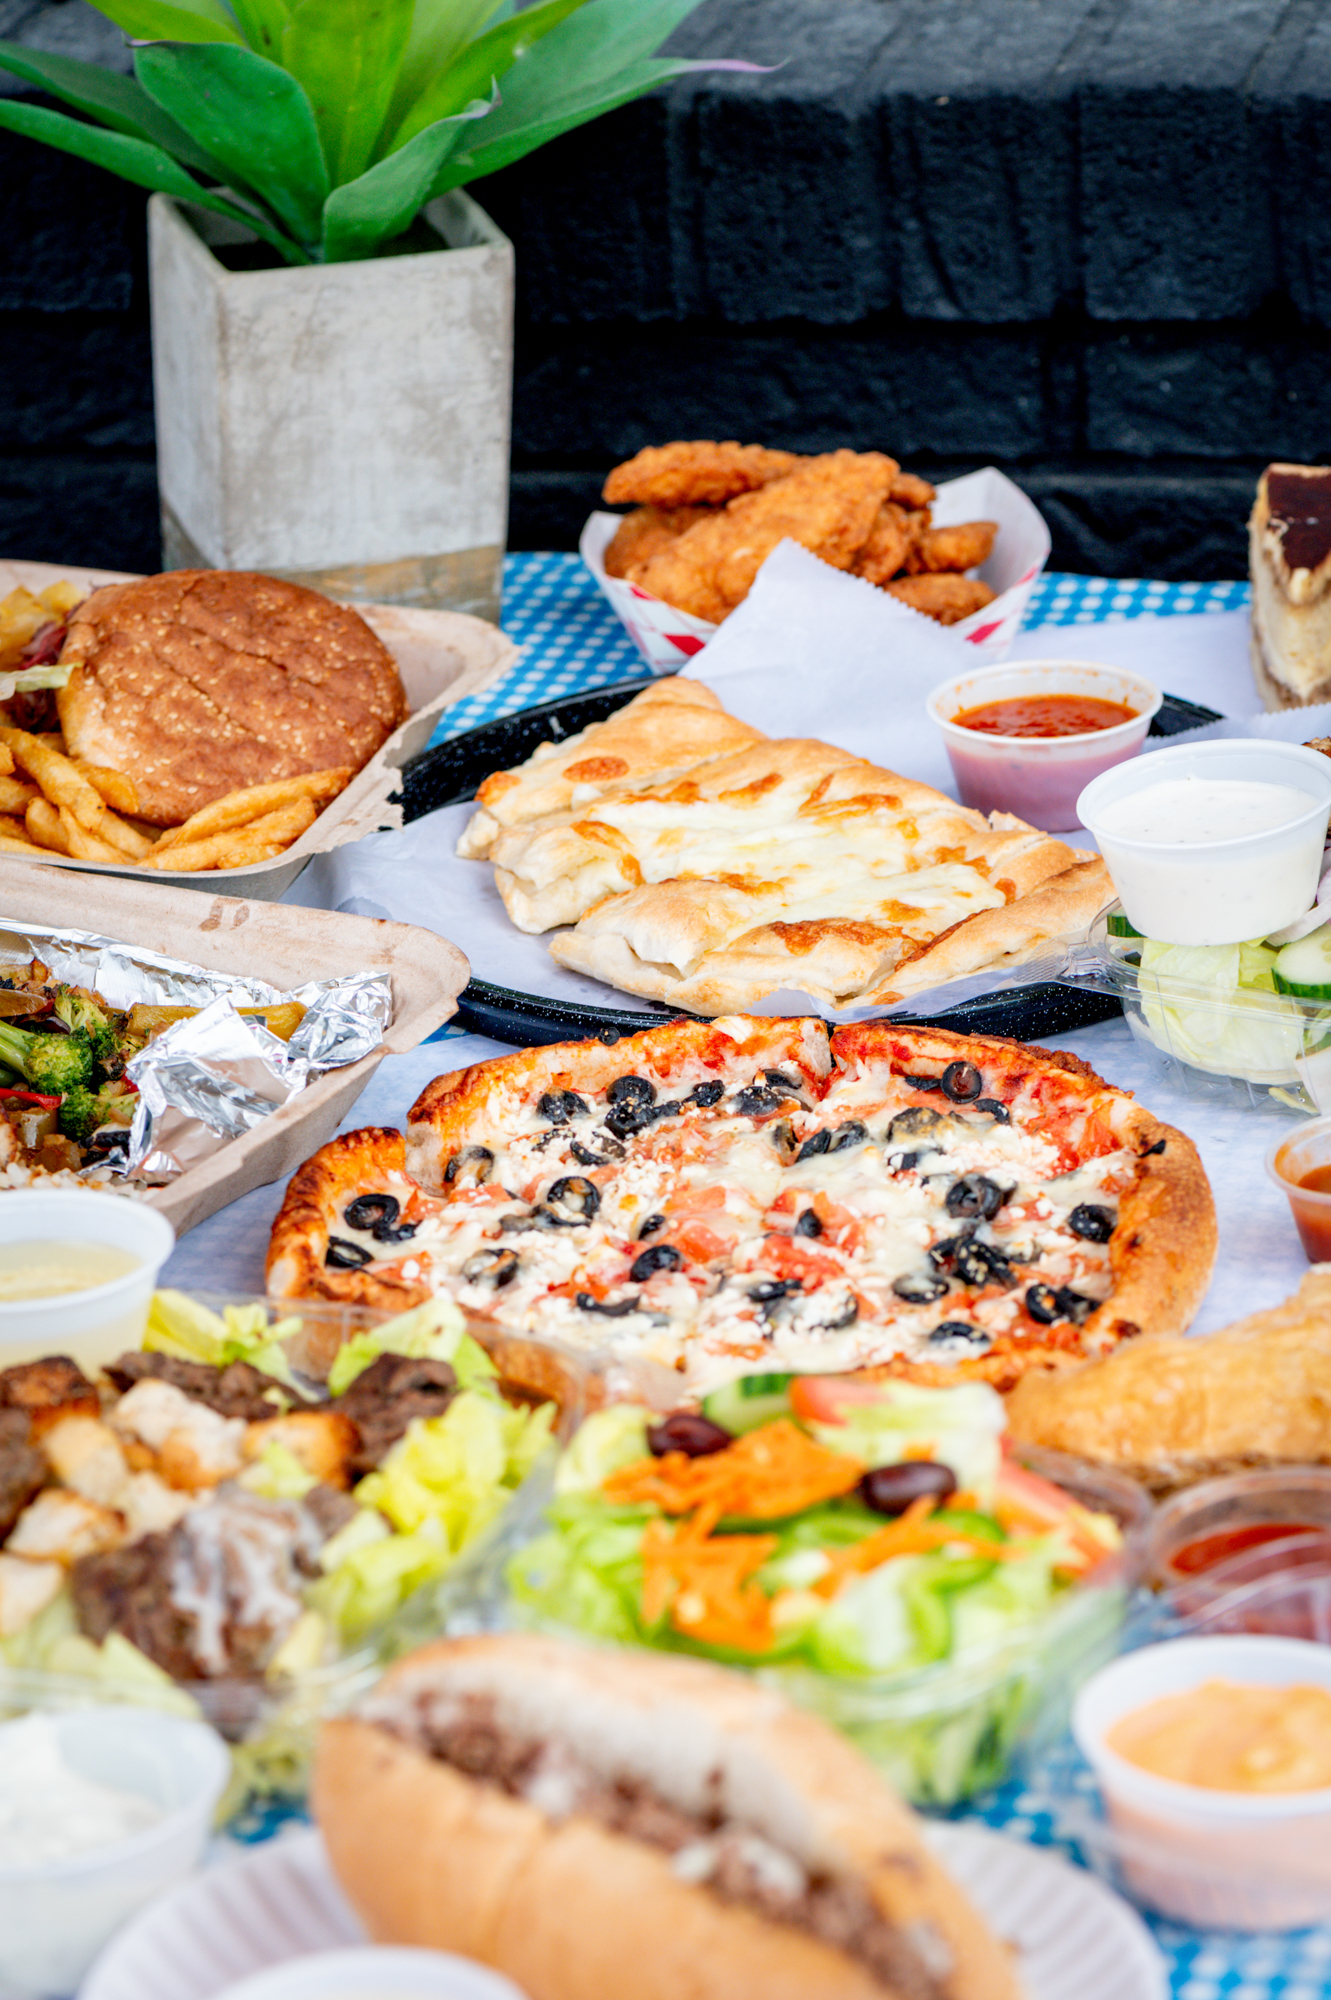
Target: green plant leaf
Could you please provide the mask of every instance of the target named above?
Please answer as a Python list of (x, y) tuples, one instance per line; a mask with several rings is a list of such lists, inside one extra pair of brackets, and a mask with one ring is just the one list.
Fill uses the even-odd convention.
[(131, 137), (81, 122), (54, 111), (11, 98), (0, 98), (0, 126), (70, 153), (145, 188), (163, 192), (229, 218), (249, 228), (274, 247), (290, 263), (311, 263), (309, 255), (265, 217), (202, 187), (161, 148)]
[(298, 81), (286, 71), (245, 47), (159, 45), (136, 51), (135, 70), (146, 92), (221, 163), (226, 181), (237, 179), (252, 189), (296, 240), (311, 244), (318, 242), (329, 181), (312, 107)]
[(554, 30), (573, 12), (587, 4), (587, 0), (541, 0), (474, 39), (434, 80), (411, 107), (390, 140), (388, 150), (394, 151), (436, 120), (452, 115), (484, 92), (526, 54), (529, 49)]
[(512, 0), (416, 0), (411, 32), (384, 127), (387, 132), (396, 131), (413, 103), (466, 46), (499, 15), (512, 13)]
[(74, 59), (0, 40), (0, 67), (45, 89), (108, 128), (159, 145), (179, 161), (215, 179), (223, 178), (219, 164), (194, 143), (190, 136), (160, 109), (133, 78)]
[(399, 69), (410, 35), (414, 0), (292, 0), (279, 58), (284, 68), (301, 82), (312, 104), (333, 187), (359, 179), (371, 162), (394, 93)]
[(550, 100), (546, 106), (524, 117), (506, 101), (501, 110), (511, 111), (505, 128), (451, 155), (429, 192), (428, 200), (507, 166), (554, 138), (650, 91), (679, 74), (717, 66), (706, 62), (662, 60), (632, 64), (604, 81)]
[(226, 41), (240, 44), (242, 38), (229, 11), (217, 0), (93, 0), (98, 9), (132, 39), (144, 41), (203, 42)]
[(229, 0), (246, 42), (255, 52), (275, 61), (279, 59), (282, 34), (289, 18), (289, 9), (285, 0)]
[(438, 121), (391, 156), (377, 163), (355, 181), (334, 189), (324, 206), (323, 257), (327, 263), (372, 257), (381, 245), (404, 231), (424, 205), (446, 159), (455, 149), (473, 121), (491, 114), (497, 92), (488, 101), (479, 100), (451, 118)]

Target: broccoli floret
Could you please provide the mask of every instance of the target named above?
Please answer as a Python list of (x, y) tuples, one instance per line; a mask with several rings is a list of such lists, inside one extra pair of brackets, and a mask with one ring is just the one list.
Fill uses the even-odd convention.
[(65, 1093), (58, 1115), (60, 1130), (69, 1138), (85, 1146), (101, 1122), (98, 1096), (85, 1085), (80, 1084)]
[(19, 1071), (33, 1089), (43, 1094), (66, 1094), (78, 1086), (91, 1084), (94, 1072), (93, 1052), (87, 1030), (78, 1029), (66, 1035), (31, 1033), (0, 1021), (0, 1061)]
[(76, 988), (60, 987), (55, 1002), (55, 1014), (73, 1031), (83, 1030), (88, 1036), (95, 1062), (104, 1069), (115, 1063), (120, 1053), (119, 1038), (116, 1028), (96, 1000)]

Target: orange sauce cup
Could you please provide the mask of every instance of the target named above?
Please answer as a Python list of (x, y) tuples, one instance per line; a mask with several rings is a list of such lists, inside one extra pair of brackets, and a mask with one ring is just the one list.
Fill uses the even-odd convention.
[(1267, 1171), (1286, 1196), (1306, 1255), (1311, 1263), (1331, 1262), (1331, 1192), (1303, 1185), (1313, 1175), (1331, 1186), (1331, 1115), (1307, 1121), (1270, 1148), (1265, 1161)]

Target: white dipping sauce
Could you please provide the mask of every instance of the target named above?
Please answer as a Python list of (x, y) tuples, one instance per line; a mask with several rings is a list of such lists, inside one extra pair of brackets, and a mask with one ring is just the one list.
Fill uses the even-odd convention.
[(1109, 802), (1094, 812), (1092, 827), (1129, 921), (1148, 938), (1183, 945), (1219, 945), (1260, 938), (1294, 921), (1312, 905), (1321, 869), (1326, 813), (1310, 819), (1319, 804), (1315, 794), (1296, 785), (1239, 778), (1186, 775), (1162, 779)]
[(64, 1759), (55, 1720), (44, 1714), (32, 1714), (0, 1730), (0, 1867), (29, 1867), (106, 1847), (156, 1824), (163, 1816), (163, 1809), (142, 1795), (110, 1788), (85, 1778)]

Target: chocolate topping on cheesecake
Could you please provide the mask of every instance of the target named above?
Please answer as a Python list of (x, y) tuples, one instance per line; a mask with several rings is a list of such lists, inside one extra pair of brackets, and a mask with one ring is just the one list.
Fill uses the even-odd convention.
[(1286, 467), (1271, 467), (1265, 476), (1270, 531), (1278, 540), (1288, 571), (1315, 570), (1331, 553), (1331, 468), (1310, 468), (1296, 471)]

